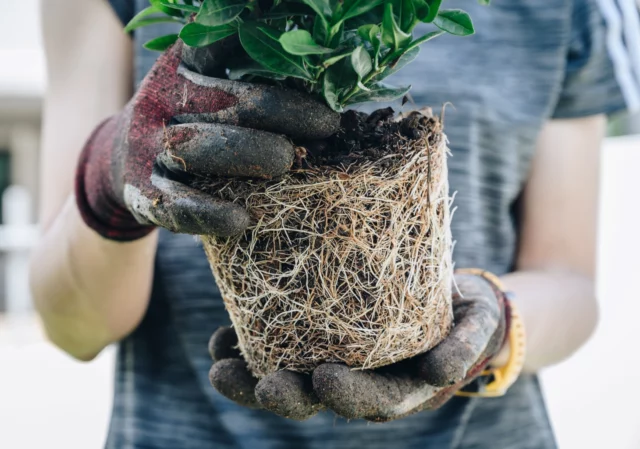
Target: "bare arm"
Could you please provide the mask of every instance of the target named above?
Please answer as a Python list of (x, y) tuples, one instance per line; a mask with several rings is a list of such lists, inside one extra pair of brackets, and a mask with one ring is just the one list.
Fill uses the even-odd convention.
[(551, 121), (544, 128), (539, 138), (531, 173), (525, 190), (523, 224), (520, 249), (517, 260), (517, 271), (504, 277), (504, 282), (517, 295), (515, 300), (524, 317), (529, 345), (525, 369), (532, 372), (565, 359), (586, 342), (597, 326), (598, 312), (594, 282), (595, 278), (600, 149), (605, 132), (606, 121), (603, 115), (583, 118)]
[(147, 307), (153, 271), (153, 259), (156, 243), (155, 232), (146, 238), (130, 243), (121, 243), (105, 240), (85, 225), (78, 212), (71, 194), (76, 161), (86, 139), (99, 122), (120, 110), (129, 98), (131, 86), (131, 41), (122, 32), (120, 24), (105, 0), (43, 0), (41, 4), (43, 29), (47, 58), (49, 82), (44, 114), (41, 185), (42, 199), (40, 218), (43, 228), (43, 236), (33, 254), (30, 281), (36, 305), (48, 335), (53, 342), (74, 357), (85, 360), (95, 357), (104, 347), (128, 334), (137, 326)]

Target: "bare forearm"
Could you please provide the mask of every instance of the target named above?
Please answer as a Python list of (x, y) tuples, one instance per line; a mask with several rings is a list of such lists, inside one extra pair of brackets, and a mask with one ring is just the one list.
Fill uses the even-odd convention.
[(514, 301), (524, 320), (528, 345), (525, 370), (529, 372), (535, 372), (545, 367), (559, 362), (570, 356), (586, 342), (595, 329), (598, 318), (598, 308), (593, 280), (587, 276), (557, 269), (545, 271), (518, 271), (507, 275), (502, 278), (508, 289), (515, 294)]
[(525, 370), (532, 372), (566, 359), (586, 342), (595, 329), (599, 317), (594, 284), (596, 261), (600, 147), (606, 128), (606, 118), (601, 115), (571, 119), (553, 120), (546, 123), (539, 136), (531, 171), (523, 195), (519, 250), (515, 272), (504, 276), (503, 280), (509, 290), (515, 293), (515, 302), (523, 316), (528, 342), (528, 352), (525, 363)]
[(119, 243), (103, 239), (84, 224), (76, 208), (74, 199), (70, 197), (55, 220), (47, 230), (33, 254), (31, 266), (31, 282), (35, 303), (50, 339), (59, 347), (75, 357), (84, 360), (92, 359), (107, 345), (125, 336), (138, 324), (146, 309), (150, 292), (156, 243), (155, 233), (148, 237), (129, 243)]

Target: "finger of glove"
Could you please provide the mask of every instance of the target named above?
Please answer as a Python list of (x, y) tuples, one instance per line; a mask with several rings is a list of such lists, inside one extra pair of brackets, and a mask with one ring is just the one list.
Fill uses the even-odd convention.
[(226, 70), (228, 61), (230, 56), (237, 55), (241, 48), (240, 41), (237, 34), (223, 39), (204, 47), (193, 47), (185, 45), (182, 48), (182, 60), (186, 67), (195, 72), (209, 77), (226, 78)]
[(340, 416), (350, 419), (363, 418), (372, 421), (381, 422), (396, 419), (420, 410), (421, 406), (436, 394), (438, 389), (415, 377), (407, 374), (382, 371), (352, 370), (347, 366), (339, 364), (324, 364), (315, 369), (313, 376), (313, 389), (323, 405), (331, 409)]
[(191, 123), (167, 127), (165, 134), (165, 149), (158, 157), (158, 161), (170, 170), (208, 177), (254, 177), (268, 179), (282, 175), (290, 169), (293, 164), (295, 156), (294, 146), (286, 137), (268, 132), (228, 125), (200, 123)]
[[(295, 139), (322, 139), (330, 136), (338, 131), (340, 124), (340, 115), (331, 109), (325, 104), (297, 91), (274, 86), (247, 83), (203, 76), (181, 65), (177, 72), (186, 80), (183, 89), (184, 107), (178, 107), (173, 118), (182, 123), (195, 122), (220, 123), (284, 134)], [(202, 102), (196, 102), (202, 107), (195, 107), (191, 99), (204, 88), (216, 92), (218, 97), (237, 99), (223, 108), (217, 107), (207, 111)]]
[(255, 393), (257, 400), (262, 407), (282, 417), (302, 421), (310, 418), (316, 414), (322, 407), (319, 400), (313, 390), (312, 380), (310, 375), (283, 370), (268, 375), (261, 379), (256, 386)]
[(125, 201), (132, 213), (140, 223), (157, 225), (178, 233), (205, 235), (230, 236), (238, 234), (245, 230), (250, 221), (249, 216), (245, 209), (238, 205), (216, 199), (200, 191), (173, 180), (165, 177), (161, 170), (155, 168), (151, 178), (151, 187), (144, 191), (130, 184), (125, 185), (124, 193)]
[(227, 398), (240, 405), (252, 408), (261, 408), (255, 397), (255, 388), (259, 380), (254, 377), (249, 370), (245, 361), (241, 359), (225, 359), (213, 364), (209, 373), (209, 379), (212, 386), (221, 394)]
[(233, 328), (226, 326), (222, 326), (216, 330), (216, 331), (210, 338), (208, 347), (210, 355), (214, 361), (220, 361), (226, 359), (239, 359), (242, 357), (238, 347), (238, 340), (236, 332)]
[(476, 276), (464, 275), (457, 275), (456, 281), (459, 292), (454, 293), (453, 304), (455, 326), (447, 337), (438, 345), (427, 353), (416, 358), (419, 375), (430, 384), (436, 386), (444, 386), (456, 384), (465, 378), (469, 370), (479, 361), (499, 326), (501, 318), (501, 310), (494, 292), (488, 282)]

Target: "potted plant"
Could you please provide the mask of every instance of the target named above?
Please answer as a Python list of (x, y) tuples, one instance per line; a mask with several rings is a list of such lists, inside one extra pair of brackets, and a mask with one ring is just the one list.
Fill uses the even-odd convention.
[[(244, 52), (229, 61), (227, 76), (234, 80), (278, 84), (314, 95), (342, 114), (340, 132), (325, 141), (299, 145), (297, 163), (285, 177), (267, 180), (228, 179), (202, 187), (246, 206), (254, 220), (246, 233), (232, 237), (201, 236), (206, 253), (238, 337), (240, 349), (252, 372), (259, 377), (279, 369), (308, 372), (320, 363), (338, 361), (355, 368), (372, 368), (396, 362), (428, 350), (444, 338), (452, 325), (451, 295), (452, 277), (450, 218), (446, 158), (448, 150), (441, 120), (426, 110), (408, 112), (397, 117), (389, 107), (367, 114), (346, 109), (356, 103), (394, 100), (408, 94), (410, 86), (389, 86), (382, 81), (414, 60), (423, 44), (443, 34), (468, 35), (474, 32), (470, 17), (463, 11), (441, 9), (441, 0), (271, 0), (150, 0), (151, 5), (134, 18), (126, 29), (167, 21), (184, 23), (179, 34), (160, 37), (145, 44), (148, 49), (163, 50), (181, 38), (190, 49), (207, 46), (223, 39), (239, 39)], [(414, 37), (418, 23), (432, 23), (433, 31)]]

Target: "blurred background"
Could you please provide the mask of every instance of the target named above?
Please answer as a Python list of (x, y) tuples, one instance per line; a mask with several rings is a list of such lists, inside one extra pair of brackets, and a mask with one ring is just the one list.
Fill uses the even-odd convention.
[[(88, 365), (75, 362), (46, 342), (31, 308), (27, 282), (27, 263), (29, 249), (38, 237), (34, 218), (38, 199), (37, 186), (40, 117), (43, 93), (46, 87), (45, 66), (38, 25), (38, 0), (22, 0), (4, 5), (0, 23), (0, 192), (0, 449), (30, 449), (42, 447), (63, 447), (67, 449), (100, 449), (104, 443), (111, 405), (114, 348), (108, 350)], [(599, 286), (602, 315), (598, 331), (589, 344), (570, 360), (541, 374), (560, 449), (588, 449), (595, 448), (640, 449), (640, 417), (635, 407), (640, 401), (640, 391), (636, 387), (640, 370), (640, 353), (637, 349), (637, 318), (640, 314), (640, 293), (635, 287), (640, 267), (640, 212), (636, 195), (640, 190), (640, 116), (619, 116), (611, 120), (609, 137), (602, 151), (602, 207), (600, 233)]]

